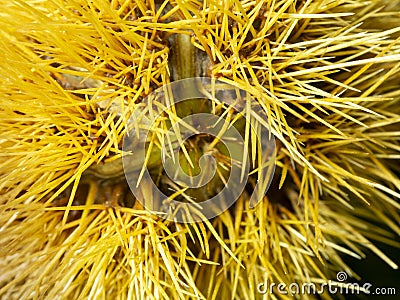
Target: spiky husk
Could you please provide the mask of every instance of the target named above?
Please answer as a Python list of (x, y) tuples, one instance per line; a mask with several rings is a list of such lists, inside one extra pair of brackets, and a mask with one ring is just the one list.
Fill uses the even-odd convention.
[[(334, 0), (296, 1), (176, 1), (155, 3), (150, 1), (1, 0), (0, 47), (3, 57), (0, 67), (1, 85), (0, 124), (1, 128), (0, 231), (0, 296), (6, 299), (56, 298), (125, 299), (163, 298), (252, 299), (263, 296), (256, 292), (256, 285), (267, 278), (272, 282), (321, 282), (335, 278), (335, 272), (343, 271), (358, 278), (341, 260), (342, 253), (363, 259), (363, 248), (369, 248), (395, 269), (397, 265), (377, 249), (371, 241), (376, 240), (396, 246), (399, 233), (399, 171), (400, 73), (399, 6), (392, 1)], [(173, 34), (190, 34), (192, 44), (208, 55), (212, 64), (209, 74), (250, 92), (264, 108), (278, 144), (276, 161), (279, 177), (262, 203), (250, 210), (245, 193), (231, 210), (210, 221), (192, 224), (178, 224), (159, 219), (139, 206), (128, 207), (120, 204), (121, 194), (129, 193), (122, 182), (102, 181), (84, 174), (91, 166), (119, 159), (128, 118), (152, 90), (170, 82), (168, 37)], [(147, 182), (142, 182), (144, 194)]]

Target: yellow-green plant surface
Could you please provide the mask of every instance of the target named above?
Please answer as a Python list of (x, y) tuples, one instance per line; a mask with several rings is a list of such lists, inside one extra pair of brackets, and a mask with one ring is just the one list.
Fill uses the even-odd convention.
[[(187, 299), (246, 299), (290, 297), (278, 294), (262, 295), (256, 291), (258, 282), (321, 283), (335, 279), (339, 270), (359, 279), (342, 260), (343, 254), (364, 259), (364, 249), (369, 248), (395, 269), (397, 264), (373, 245), (375, 240), (399, 247), (400, 149), (400, 5), (398, 1), (366, 0), (163, 1), (103, 0), (0, 0), (0, 194), (0, 299)], [(182, 224), (161, 220), (135, 203), (122, 179), (100, 178), (95, 168), (115, 165), (118, 171), (128, 119), (151, 91), (172, 81), (170, 36), (190, 37), (190, 43), (210, 61), (206, 74), (248, 91), (265, 110), (277, 145), (275, 182), (262, 202), (250, 209), (246, 192), (232, 208), (214, 219), (200, 223)], [(141, 182), (143, 196), (150, 198), (145, 182)], [(297, 295), (304, 298), (314, 295)]]

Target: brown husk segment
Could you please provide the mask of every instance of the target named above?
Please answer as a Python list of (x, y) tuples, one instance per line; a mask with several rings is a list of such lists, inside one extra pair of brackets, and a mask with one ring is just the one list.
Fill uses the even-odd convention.
[[(0, 68), (1, 84), (0, 128), (1, 132), (0, 181), (0, 297), (7, 299), (55, 298), (70, 299), (131, 299), (157, 298), (253, 299), (263, 297), (256, 291), (259, 282), (323, 282), (336, 279), (336, 272), (341, 271), (358, 278), (342, 261), (342, 254), (364, 259), (363, 248), (369, 248), (395, 269), (396, 264), (373, 245), (374, 239), (398, 247), (399, 223), (399, 169), (400, 75), (399, 7), (391, 1), (336, 0), (294, 1), (190, 1), (162, 2), (121, 0), (115, 1), (30, 0), (12, 1), (1, 0), (0, 45), (3, 58)], [(248, 196), (245, 192), (232, 209), (205, 223), (181, 224), (164, 221), (146, 211), (128, 195), (122, 179), (100, 178), (87, 169), (121, 159), (122, 142), (130, 115), (141, 107), (143, 99), (155, 89), (170, 82), (169, 64), (171, 35), (188, 34), (194, 47), (208, 55), (211, 63), (208, 74), (249, 91), (264, 108), (277, 143), (278, 188), (271, 188), (263, 202), (252, 210), (248, 206)], [(141, 184), (144, 196), (151, 198), (146, 181)]]

